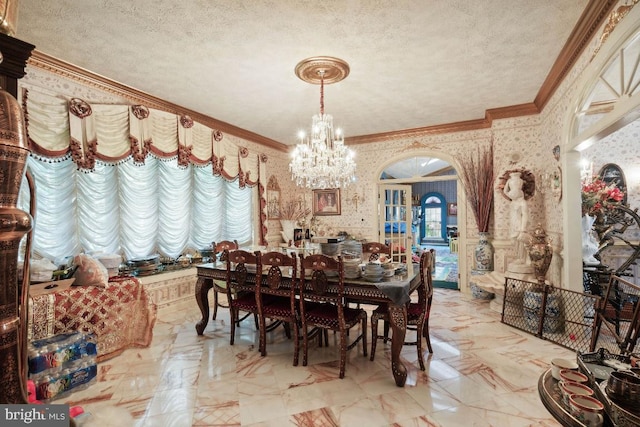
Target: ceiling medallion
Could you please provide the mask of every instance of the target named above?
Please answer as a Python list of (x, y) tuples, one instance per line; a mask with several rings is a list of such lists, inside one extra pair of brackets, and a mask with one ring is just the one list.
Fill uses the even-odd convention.
[(346, 78), (349, 74), (350, 70), (348, 63), (338, 58), (327, 56), (318, 56), (305, 59), (298, 63), (295, 68), (295, 72), (296, 76), (307, 83), (316, 84), (321, 84), (323, 80), (325, 85), (339, 82)]

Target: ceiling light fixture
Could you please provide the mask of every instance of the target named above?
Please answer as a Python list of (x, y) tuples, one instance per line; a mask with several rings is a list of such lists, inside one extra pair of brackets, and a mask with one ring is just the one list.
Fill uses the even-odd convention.
[(344, 145), (344, 137), (339, 128), (334, 131), (332, 116), (324, 113), (324, 85), (338, 82), (346, 78), (349, 73), (349, 65), (341, 59), (326, 56), (309, 58), (298, 63), (295, 69), (296, 75), (303, 81), (314, 84), (320, 84), (320, 113), (313, 116), (310, 136), (300, 135), (300, 142), (293, 151), (289, 169), (297, 186), (319, 189), (346, 187), (355, 180), (355, 168), (354, 153)]

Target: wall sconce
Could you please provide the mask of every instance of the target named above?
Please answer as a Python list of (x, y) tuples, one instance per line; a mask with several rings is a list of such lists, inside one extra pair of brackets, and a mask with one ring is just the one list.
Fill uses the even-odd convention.
[(354, 194), (351, 194), (351, 190), (347, 189), (346, 202), (349, 205), (354, 205), (357, 212), (358, 208), (358, 205), (365, 202), (365, 193), (363, 188), (361, 195), (357, 193), (357, 190), (352, 193)]
[(542, 194), (544, 194), (550, 191), (554, 196), (556, 200), (560, 201), (562, 197), (562, 171), (559, 165), (557, 169), (550, 172), (540, 172), (536, 178), (536, 190)]
[(583, 185), (591, 182), (593, 178), (593, 161), (586, 159), (582, 159), (580, 162), (580, 178)]
[(544, 194), (551, 189), (551, 174), (547, 172), (538, 172), (536, 179), (536, 191), (542, 194)]

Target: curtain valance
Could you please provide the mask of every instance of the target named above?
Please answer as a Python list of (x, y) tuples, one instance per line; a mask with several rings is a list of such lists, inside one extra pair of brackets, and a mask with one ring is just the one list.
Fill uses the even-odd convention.
[(213, 175), (220, 175), (229, 180), (239, 179), (239, 186), (254, 186), (259, 182), (260, 169), (267, 160), (264, 154), (250, 153), (249, 149), (233, 141), (225, 140), (221, 132), (196, 122), (187, 115), (179, 115), (139, 105), (92, 104), (78, 98), (68, 98), (50, 95), (29, 89), (23, 89), (23, 104), (28, 121), (27, 132), (32, 153), (46, 158), (59, 158), (71, 156), (79, 169), (92, 170), (97, 160), (107, 163), (118, 163), (131, 156), (136, 163), (143, 164), (150, 153), (161, 159), (177, 158), (179, 166), (211, 164)]

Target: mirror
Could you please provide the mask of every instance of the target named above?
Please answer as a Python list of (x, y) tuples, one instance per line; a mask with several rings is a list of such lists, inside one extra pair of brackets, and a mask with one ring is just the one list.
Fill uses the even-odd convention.
[(613, 183), (617, 186), (619, 190), (623, 192), (624, 196), (621, 203), (625, 205), (627, 204), (627, 191), (626, 180), (624, 174), (622, 170), (617, 164), (612, 163), (608, 163), (603, 165), (598, 174), (598, 178), (602, 180), (608, 184)]

